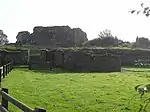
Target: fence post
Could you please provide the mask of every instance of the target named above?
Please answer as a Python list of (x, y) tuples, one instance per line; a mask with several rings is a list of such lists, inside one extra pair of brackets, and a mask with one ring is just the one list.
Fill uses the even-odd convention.
[(5, 67), (6, 73), (6, 77), (8, 73), (7, 69), (8, 65), (6, 63)]
[(9, 64), (9, 72), (11, 72), (11, 61)]
[(46, 110), (42, 108), (37, 108), (37, 106), (34, 110), (34, 112), (46, 112)]
[(9, 72), (9, 62), (7, 65), (7, 75)]
[(2, 71), (2, 69), (0, 69), (0, 83), (1, 83)]
[(7, 65), (7, 75), (9, 72), (9, 62)]
[(8, 66), (9, 68), (9, 65), (7, 64), (7, 76), (9, 72)]
[(5, 65), (3, 65), (3, 78), (5, 78)]
[(10, 67), (12, 71), (13, 68), (13, 63), (12, 60), (10, 65), (12, 65)]
[(2, 69), (0, 69), (0, 90), (2, 86), (1, 83), (2, 71)]
[[(1, 103), (3, 107), (7, 110), (8, 110), (8, 102), (2, 95), (2, 103)], [(2, 88), (2, 91), (8, 94), (8, 89), (6, 88)]]
[(8, 63), (8, 74), (10, 71), (10, 63)]
[(11, 70), (11, 63), (9, 63), (9, 73)]
[(9, 73), (11, 70), (11, 61), (9, 64)]

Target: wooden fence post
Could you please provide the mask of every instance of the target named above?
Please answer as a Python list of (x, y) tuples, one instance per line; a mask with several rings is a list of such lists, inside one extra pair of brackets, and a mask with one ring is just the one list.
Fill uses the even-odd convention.
[(9, 63), (9, 73), (11, 70), (11, 63)]
[(7, 69), (8, 65), (6, 63), (5, 67), (6, 73), (5, 73), (7, 77), (8, 71), (7, 72), (8, 67)]
[[(4, 98), (2, 96), (2, 103), (1, 103), (3, 107), (7, 110), (8, 110), (8, 101)], [(8, 89), (6, 88), (2, 88), (2, 92), (3, 91), (8, 94)]]
[(42, 108), (37, 108), (37, 106), (34, 110), (34, 112), (46, 112), (46, 110)]
[(11, 61), (9, 64), (9, 72), (11, 72)]
[(10, 63), (8, 63), (8, 74), (10, 71)]
[(9, 72), (8, 66), (9, 68), (9, 64), (7, 64), (7, 76)]
[(11, 60), (11, 71), (13, 68), (13, 62)]
[(0, 90), (2, 86), (1, 82), (2, 74), (2, 69), (0, 69)]
[(0, 83), (1, 83), (2, 71), (2, 69), (0, 69)]
[(11, 61), (9, 64), (10, 68), (9, 66), (9, 72), (11, 72)]
[(9, 72), (9, 64), (7, 64), (7, 75)]
[(5, 65), (3, 65), (3, 78), (5, 78)]

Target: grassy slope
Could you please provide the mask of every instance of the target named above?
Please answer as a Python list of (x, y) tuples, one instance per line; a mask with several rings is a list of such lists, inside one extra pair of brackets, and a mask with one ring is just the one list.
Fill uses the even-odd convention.
[[(3, 87), (9, 88), (9, 93), (16, 98), (33, 108), (37, 106), (47, 108), (45, 109), (49, 112), (105, 112), (107, 109), (107, 112), (112, 112), (112, 110), (119, 112), (126, 112), (130, 111), (135, 112), (138, 110), (140, 102), (138, 97), (136, 101), (132, 101), (132, 105), (127, 105), (129, 100), (135, 94), (137, 94), (134, 89), (135, 86), (142, 83), (149, 83), (150, 81), (146, 77), (150, 76), (150, 73), (146, 72), (139, 73), (137, 72), (112, 73), (48, 73), (32, 72), (25, 69), (15, 69), (10, 73), (8, 77), (3, 80)], [(11, 112), (20, 112), (10, 104), (9, 108)]]

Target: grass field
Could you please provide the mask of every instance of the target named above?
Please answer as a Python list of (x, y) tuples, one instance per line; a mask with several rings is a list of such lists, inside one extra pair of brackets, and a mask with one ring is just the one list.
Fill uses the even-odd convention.
[[(7, 78), (3, 79), (2, 87), (5, 87), (9, 89), (9, 94), (23, 102), (29, 106), (33, 108), (37, 106), (45, 108), (49, 112), (114, 112), (137, 112), (142, 102), (141, 101), (138, 95), (135, 100), (131, 101), (128, 105), (129, 100), (133, 97), (133, 95), (137, 94), (134, 88), (137, 85), (142, 83), (145, 84), (150, 83), (150, 72), (139, 72), (107, 73), (46, 73), (29, 71), (24, 68), (17, 68), (10, 73)], [(9, 108), (10, 112), (21, 112), (16, 108), (9, 103)], [(150, 96), (150, 94), (146, 94), (146, 97)], [(150, 105), (148, 108), (150, 109)]]

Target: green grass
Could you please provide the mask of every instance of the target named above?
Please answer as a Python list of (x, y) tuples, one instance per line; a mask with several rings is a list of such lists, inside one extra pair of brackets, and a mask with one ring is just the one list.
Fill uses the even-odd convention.
[[(139, 96), (128, 105), (129, 100), (133, 97), (133, 95), (137, 94), (134, 88), (137, 85), (142, 83), (145, 84), (150, 83), (150, 77), (149, 79), (150, 73), (148, 72), (139, 72), (107, 73), (46, 73), (29, 71), (24, 68), (17, 68), (10, 73), (7, 78), (3, 79), (2, 86), (9, 89), (9, 94), (23, 102), (29, 106), (33, 108), (37, 107), (41, 107), (45, 108), (49, 112), (112, 112), (114, 109), (114, 112), (137, 112), (140, 106), (141, 102)], [(21, 112), (16, 108), (9, 103), (9, 108), (10, 112)], [(150, 96), (148, 93), (146, 97)], [(150, 109), (150, 106), (147, 108)]]

